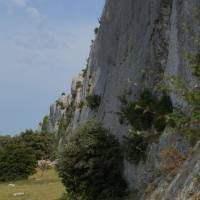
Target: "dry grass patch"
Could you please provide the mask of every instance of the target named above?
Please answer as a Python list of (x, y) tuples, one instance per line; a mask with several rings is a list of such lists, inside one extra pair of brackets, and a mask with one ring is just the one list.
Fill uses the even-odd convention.
[[(61, 197), (65, 190), (55, 170), (51, 169), (44, 173), (43, 177), (41, 177), (41, 173), (38, 171), (36, 175), (31, 176), (28, 180), (12, 182), (16, 187), (8, 186), (11, 182), (7, 183), (0, 183), (0, 200), (57, 200)], [(20, 196), (16, 197), (13, 195), (16, 193), (24, 193), (24, 196)]]

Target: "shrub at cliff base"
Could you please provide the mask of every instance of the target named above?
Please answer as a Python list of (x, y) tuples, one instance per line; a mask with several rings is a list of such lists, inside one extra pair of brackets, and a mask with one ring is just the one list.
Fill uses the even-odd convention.
[(0, 150), (0, 181), (9, 181), (14, 180), (25, 179), (29, 177), (27, 176), (34, 174), (37, 164), (36, 159), (31, 150), (21, 145), (15, 144), (13, 143)]
[(91, 120), (76, 130), (72, 135), (68, 142), (64, 151), (61, 156), (58, 167), (58, 170), (67, 191), (67, 199), (88, 200), (116, 200), (121, 198), (124, 194), (126, 186), (121, 174), (122, 170), (123, 157), (122, 152), (120, 145), (118, 141), (109, 131), (104, 128), (100, 124), (93, 120)]

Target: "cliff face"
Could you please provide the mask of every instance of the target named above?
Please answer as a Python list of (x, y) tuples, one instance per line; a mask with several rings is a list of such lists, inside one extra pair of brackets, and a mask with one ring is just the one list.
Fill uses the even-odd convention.
[(192, 153), (182, 166), (175, 177), (170, 180), (166, 178), (162, 180), (157, 188), (153, 188), (150, 192), (143, 195), (141, 199), (154, 200), (167, 200), (165, 199), (174, 200), (198, 200), (200, 197), (200, 143), (198, 143), (195, 148), (194, 148)]
[[(70, 121), (65, 128), (65, 136), (69, 129), (74, 129), (91, 118), (95, 118), (103, 123), (104, 126), (108, 128), (122, 141), (124, 136), (126, 136), (130, 127), (119, 123), (120, 102), (118, 97), (123, 95), (124, 91), (130, 92), (129, 98), (133, 100), (137, 99), (142, 90), (147, 87), (153, 89), (162, 81), (167, 82), (169, 77), (176, 76), (180, 77), (187, 82), (187, 89), (193, 89), (198, 83), (197, 79), (192, 75), (191, 66), (185, 58), (185, 52), (197, 52), (197, 47), (196, 42), (200, 37), (200, 0), (111, 0), (107, 0), (105, 6), (100, 22), (100, 26), (95, 40), (92, 44), (87, 66), (73, 81), (71, 97), (64, 97), (64, 107), (62, 108), (56, 103), (51, 106), (50, 119), (50, 131), (57, 131), (61, 118), (65, 115), (64, 119)], [(190, 159), (195, 161), (184, 165), (188, 168), (188, 172), (183, 168), (174, 180), (168, 183), (154, 177), (156, 172), (160, 166), (159, 155), (162, 150), (173, 143), (183, 155), (187, 155), (191, 146), (187, 140), (177, 134), (169, 134), (165, 130), (157, 142), (153, 142), (148, 148), (148, 153), (147, 160), (136, 165), (124, 160), (124, 175), (130, 187), (135, 190), (140, 190), (139, 197), (143, 193), (148, 184), (153, 182), (157, 182), (154, 189), (155, 193), (152, 192), (152, 198), (143, 196), (142, 199), (190, 199), (187, 195), (187, 187), (192, 188), (194, 184), (189, 173), (191, 173), (190, 168), (199, 171), (198, 153)], [(99, 96), (101, 100), (98, 109), (94, 111), (86, 105), (86, 96), (95, 95)], [(171, 93), (170, 95), (175, 105), (179, 104), (184, 105), (184, 103), (177, 93)], [(161, 197), (161, 186), (156, 189), (158, 183), (162, 183), (164, 192), (169, 185), (167, 198)], [(181, 180), (185, 181), (180, 190), (182, 193), (178, 193), (177, 189), (173, 189), (179, 186)], [(70, 110), (71, 115), (67, 115), (69, 112), (69, 107), (74, 108)], [(184, 180), (181, 177), (186, 173)], [(63, 136), (59, 137), (63, 140)]]

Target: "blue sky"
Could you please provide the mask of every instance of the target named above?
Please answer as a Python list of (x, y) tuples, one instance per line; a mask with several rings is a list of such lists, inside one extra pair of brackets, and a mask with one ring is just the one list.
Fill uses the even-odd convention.
[(101, 15), (105, 0), (12, 0), (0, 0), (0, 134), (15, 134), (27, 128), (35, 128), (44, 115), (48, 113), (50, 104), (57, 99), (59, 95), (63, 92), (69, 93), (72, 77), (76, 75), (85, 65), (89, 52), (89, 48), (91, 41), (94, 37), (94, 29), (98, 24), (98, 19)]

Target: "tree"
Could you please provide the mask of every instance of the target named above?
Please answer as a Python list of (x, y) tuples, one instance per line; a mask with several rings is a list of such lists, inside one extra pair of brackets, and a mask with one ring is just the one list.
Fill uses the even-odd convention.
[(55, 135), (50, 133), (46, 133), (42, 132), (43, 133), (37, 132), (35, 132), (30, 129), (23, 132), (17, 137), (18, 142), (31, 149), (32, 149), (32, 152), (34, 152), (35, 156), (37, 159), (37, 160), (41, 160), (42, 158), (47, 159), (55, 159), (56, 144), (55, 143)]
[(12, 139), (12, 137), (10, 136), (0, 136), (0, 150), (3, 150), (9, 143), (10, 145), (10, 143)]
[(116, 200), (123, 196), (126, 186), (125, 182), (122, 177), (122, 171), (123, 155), (121, 147), (117, 139), (106, 129), (102, 127), (102, 125), (93, 120), (86, 123), (76, 130), (72, 135), (67, 144), (65, 149), (61, 155), (59, 162), (58, 169), (60, 175), (64, 184), (69, 195), (69, 199), (94, 200), (109, 200), (114, 199)]
[(41, 128), (42, 132), (47, 133), (48, 131), (49, 118), (50, 117), (46, 116), (43, 118), (42, 127)]
[(25, 179), (29, 177), (27, 176), (34, 174), (36, 170), (35, 171), (37, 164), (36, 159), (34, 155), (30, 149), (22, 145), (16, 144), (17, 143), (14, 143), (7, 145), (4, 149), (0, 150), (0, 181), (9, 181), (14, 180)]

